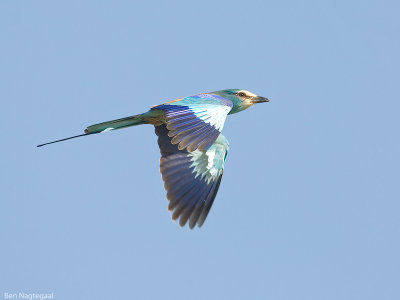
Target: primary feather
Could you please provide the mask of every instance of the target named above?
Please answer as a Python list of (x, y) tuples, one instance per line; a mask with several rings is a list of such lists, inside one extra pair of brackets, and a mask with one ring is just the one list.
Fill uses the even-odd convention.
[(220, 134), (211, 146), (206, 150), (197, 150), (190, 152), (186, 149), (179, 149), (177, 145), (172, 144), (166, 125), (163, 125), (155, 127), (161, 154), (160, 165), (160, 169), (169, 202), (168, 209), (173, 213), (172, 217), (174, 221), (179, 218), (179, 225), (184, 226), (190, 218), (189, 227), (192, 228), (197, 224), (200, 228), (206, 218), (216, 196), (222, 176), (226, 156), (228, 149), (228, 143), (224, 136)]

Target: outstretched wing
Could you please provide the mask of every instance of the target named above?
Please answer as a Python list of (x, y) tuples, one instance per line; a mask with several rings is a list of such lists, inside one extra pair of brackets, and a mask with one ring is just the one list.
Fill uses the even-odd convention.
[(215, 198), (221, 181), (226, 156), (228, 149), (228, 142), (224, 136), (220, 134), (212, 145), (208, 149), (203, 151), (197, 150), (190, 152), (186, 150), (179, 150), (177, 145), (172, 144), (165, 124), (155, 127), (161, 154), (160, 169), (169, 202), (168, 210), (172, 212), (172, 219), (175, 220), (179, 218), (179, 225), (184, 226), (189, 220), (189, 227), (192, 229), (197, 223), (198, 227), (202, 226), (207, 216)]
[(164, 111), (165, 120), (168, 131), (168, 136), (172, 138), (171, 141), (172, 144), (177, 144), (179, 150), (187, 149), (190, 153), (197, 149), (201, 151), (205, 150), (211, 147), (218, 137), (222, 129), (227, 115), (232, 108), (232, 102), (220, 96), (209, 94), (199, 94), (199, 95), (188, 97), (175, 101), (169, 102), (153, 107), (152, 110), (160, 110)]

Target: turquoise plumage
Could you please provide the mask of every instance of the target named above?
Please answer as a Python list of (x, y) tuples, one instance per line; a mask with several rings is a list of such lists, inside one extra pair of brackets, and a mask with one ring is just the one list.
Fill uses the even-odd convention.
[(84, 134), (40, 145), (37, 147), (69, 139), (142, 124), (154, 124), (161, 154), (160, 165), (160, 170), (169, 202), (168, 210), (172, 212), (172, 220), (178, 220), (182, 227), (188, 222), (191, 229), (197, 224), (200, 228), (206, 219), (217, 193), (221, 180), (226, 157), (228, 150), (228, 141), (221, 133), (227, 116), (241, 111), (257, 103), (268, 102), (268, 98), (263, 98), (245, 90), (231, 89), (200, 94), (168, 102), (152, 107), (148, 112), (130, 117), (101, 123), (87, 127)]

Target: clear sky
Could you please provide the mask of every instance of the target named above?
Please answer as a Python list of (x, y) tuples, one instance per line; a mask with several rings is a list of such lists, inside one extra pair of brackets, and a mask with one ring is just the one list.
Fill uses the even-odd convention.
[[(54, 293), (54, 299), (333, 299), (400, 299), (400, 145), (399, 132), (400, 26), (398, 1), (22, 1), (0, 2), (0, 61), (1, 137), (0, 299), (7, 293)], [(185, 96), (228, 88), (246, 89), (272, 100), (227, 118), (223, 132), (231, 144), (223, 180), (214, 205), (203, 228), (190, 230), (172, 222), (158, 168), (159, 153), (153, 126), (141, 126), (73, 140), (37, 149), (37, 144), (81, 133), (89, 125), (146, 111), (150, 106)]]

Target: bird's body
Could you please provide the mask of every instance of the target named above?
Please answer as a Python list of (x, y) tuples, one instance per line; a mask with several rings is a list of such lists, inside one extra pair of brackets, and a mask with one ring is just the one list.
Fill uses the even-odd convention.
[(169, 203), (168, 209), (173, 212), (172, 216), (173, 220), (179, 219), (180, 226), (183, 226), (189, 221), (189, 227), (193, 228), (196, 224), (200, 227), (204, 222), (216, 196), (221, 180), (226, 156), (228, 149), (228, 143), (226, 139), (221, 133), (227, 115), (239, 112), (256, 103), (267, 102), (267, 98), (260, 97), (245, 90), (232, 89), (209, 93), (205, 93), (183, 98), (152, 107), (148, 112), (130, 117), (101, 123), (87, 127), (84, 135), (94, 134), (117, 129), (143, 124), (154, 124), (161, 153), (160, 168)]

